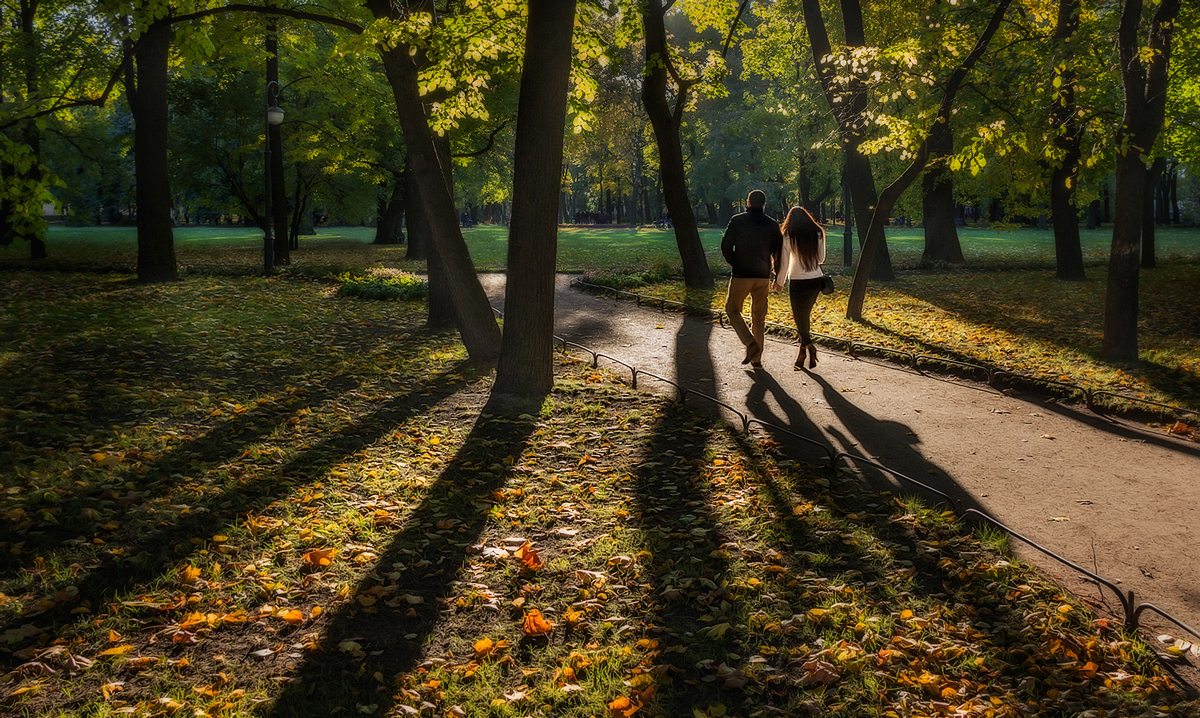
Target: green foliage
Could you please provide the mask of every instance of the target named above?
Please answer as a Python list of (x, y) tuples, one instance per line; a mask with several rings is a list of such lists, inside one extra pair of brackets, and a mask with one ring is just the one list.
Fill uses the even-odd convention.
[(422, 299), (428, 295), (428, 282), (410, 273), (393, 269), (373, 269), (362, 275), (358, 275), (347, 272), (338, 275), (336, 279), (340, 284), (337, 295), (372, 300), (409, 300)]

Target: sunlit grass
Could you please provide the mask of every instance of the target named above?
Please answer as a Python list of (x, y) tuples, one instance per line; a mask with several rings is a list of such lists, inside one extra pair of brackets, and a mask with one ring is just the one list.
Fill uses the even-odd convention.
[[(994, 554), (952, 516), (912, 498), (866, 493), (849, 470), (834, 474), (781, 459), (771, 442), (740, 434), (712, 417), (630, 388), (570, 356), (561, 358), (554, 392), (537, 416), (491, 417), (482, 414), (491, 379), (462, 365), (465, 353), (452, 334), (422, 330), (424, 302), (361, 302), (307, 280), (199, 276), (168, 285), (140, 286), (120, 274), (9, 272), (0, 275), (0, 355), (9, 358), (0, 387), (0, 513), (7, 525), (0, 539), (0, 686), (7, 715), (22, 716), (572, 716), (689, 716), (942, 714), (951, 702), (966, 715), (1078, 714), (1094, 711), (1191, 715), (1196, 709), (1154, 665), (1150, 649), (1017, 561)], [(533, 609), (550, 625), (544, 634), (526, 628)]]

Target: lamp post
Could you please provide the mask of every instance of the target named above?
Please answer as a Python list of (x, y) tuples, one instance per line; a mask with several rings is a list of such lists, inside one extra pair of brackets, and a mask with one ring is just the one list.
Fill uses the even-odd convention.
[(272, 187), (270, 137), (270, 128), (281, 124), (284, 117), (284, 112), (278, 105), (280, 90), (279, 83), (273, 80), (267, 83), (267, 102), (266, 115), (264, 163), (265, 185), (266, 192), (265, 199), (265, 228), (263, 257), (264, 255), (264, 276), (269, 276), (273, 270), (274, 257), (273, 242), (273, 218), (271, 205)]

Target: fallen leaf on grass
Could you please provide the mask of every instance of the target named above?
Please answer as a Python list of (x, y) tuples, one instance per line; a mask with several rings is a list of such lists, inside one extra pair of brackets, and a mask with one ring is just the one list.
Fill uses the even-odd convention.
[(523, 633), (527, 636), (532, 636), (543, 635), (550, 632), (553, 628), (553, 624), (544, 619), (538, 609), (531, 609), (525, 613), (522, 628)]
[(540, 558), (537, 551), (532, 548), (530, 543), (526, 540), (517, 550), (513, 552), (513, 556), (519, 560), (523, 569), (530, 571), (535, 571), (544, 566), (544, 562)]
[(800, 685), (806, 687), (817, 683), (829, 685), (839, 680), (841, 676), (833, 665), (822, 661), (815, 660), (804, 663), (802, 667), (804, 674), (800, 679)]
[(114, 682), (101, 685), (101, 691), (105, 700), (108, 700), (112, 695), (114, 693), (122, 690), (124, 686), (124, 682)]
[(304, 560), (311, 568), (320, 568), (331, 565), (334, 554), (334, 549), (314, 549), (307, 552), (303, 555)]
[(97, 656), (117, 656), (122, 655), (135, 648), (131, 645), (124, 645), (113, 647), (100, 652)]

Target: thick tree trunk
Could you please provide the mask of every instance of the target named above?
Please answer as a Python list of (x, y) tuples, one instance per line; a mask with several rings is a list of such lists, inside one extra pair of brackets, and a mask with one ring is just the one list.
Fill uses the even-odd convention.
[(930, 132), (930, 164), (923, 175), (923, 220), (925, 240), (922, 263), (944, 262), (963, 265), (965, 261), (957, 231), (953, 193), (953, 181), (948, 161), (953, 152), (953, 137), (948, 126), (938, 123)]
[(646, 0), (642, 13), (645, 36), (646, 65), (642, 89), (642, 102), (651, 122), (659, 152), (660, 168), (665, 203), (672, 220), (677, 246), (680, 254), (686, 287), (704, 289), (714, 287), (714, 279), (700, 240), (694, 212), (687, 192), (686, 175), (679, 131), (689, 85), (676, 82), (673, 91), (675, 106), (673, 111), (668, 102), (668, 87), (670, 54), (665, 27), (665, 11), (662, 0)]
[(1142, 269), (1156, 269), (1156, 248), (1155, 244), (1156, 218), (1155, 206), (1160, 184), (1160, 179), (1166, 166), (1166, 157), (1158, 157), (1147, 169), (1143, 187), (1142, 224), (1140, 256), (1140, 265)]
[[(1147, 171), (1136, 150), (1118, 157), (1116, 171), (1116, 210), (1108, 271), (1102, 355), (1115, 359), (1136, 360), (1138, 351), (1136, 327), (1138, 312), (1140, 240), (1142, 229), (1143, 194)], [(1135, 202), (1123, 201), (1125, 196), (1134, 196)]]
[(408, 248), (406, 254), (406, 259), (420, 261), (426, 260), (428, 256), (428, 249), (432, 241), (430, 230), (425, 218), (425, 211), (417, 187), (416, 176), (406, 158), (406, 164), (403, 176), (406, 225), (408, 229)]
[(1079, 220), (1075, 199), (1080, 151), (1078, 140), (1060, 142), (1060, 147), (1064, 152), (1061, 163), (1052, 170), (1050, 198), (1051, 202), (1050, 208), (1054, 229), (1056, 260), (1056, 278), (1070, 281), (1081, 281), (1086, 279), (1078, 224)]
[(405, 216), (404, 176), (393, 177), (391, 197), (380, 196), (374, 244), (391, 245), (404, 243), (403, 223)]
[(1146, 172), (1141, 156), (1151, 151), (1163, 124), (1174, 19), (1179, 12), (1180, 0), (1162, 0), (1151, 21), (1145, 42), (1141, 37), (1143, 5), (1141, 0), (1124, 0), (1117, 35), (1117, 43), (1124, 94), (1123, 120), (1116, 138), (1116, 146), (1124, 149), (1118, 154), (1116, 173), (1116, 194), (1117, 204), (1109, 263), (1101, 354), (1108, 359), (1132, 361), (1138, 359), (1138, 340), (1137, 333), (1140, 243)]
[(553, 387), (553, 319), (557, 231), (556, 214), (563, 155), (563, 130), (565, 123), (576, 0), (530, 0), (514, 150), (513, 208), (509, 239), (503, 339), (492, 397), (507, 396), (520, 398), (511, 405), (517, 407), (539, 406)]
[[(19, 4), (19, 18), (22, 41), (24, 45), (25, 81), (26, 98), (34, 98), (40, 93), (40, 68), (41, 52), (39, 38), (35, 24), (35, 19), (40, 3), (36, 0), (25, 0)], [(16, 173), (20, 179), (38, 184), (42, 182), (40, 131), (35, 122), (27, 121), (22, 132), (24, 142), (29, 148), (33, 161), (31, 166), (24, 170)], [(44, 260), (48, 257), (46, 246), (41, 233), (45, 224), (39, 220), (38, 226), (27, 231), (23, 231), (10, 224), (10, 230), (15, 237), (20, 237), (29, 242), (30, 259), (34, 261)]]
[(177, 281), (179, 277), (173, 242), (169, 177), (168, 96), (169, 53), (172, 37), (171, 26), (163, 25), (151, 29), (143, 38), (136, 54), (136, 91), (128, 94), (134, 121), (134, 143), (136, 186), (138, 251), (137, 269), (139, 282)]
[[(1070, 281), (1086, 280), (1078, 223), (1078, 212), (1075, 202), (1078, 186), (1079, 165), (1081, 157), (1081, 128), (1075, 98), (1075, 72), (1068, 64), (1074, 62), (1070, 49), (1064, 49), (1062, 63), (1055, 71), (1058, 85), (1055, 100), (1051, 108), (1051, 120), (1055, 146), (1062, 155), (1052, 170), (1050, 199), (1055, 241), (1057, 278)], [(1061, 42), (1068, 41), (1079, 26), (1079, 0), (1060, 0), (1055, 39)]]
[[(288, 227), (288, 214), (287, 195), (285, 187), (284, 163), (281, 126), (275, 125), (267, 125), (267, 139), (270, 145), (270, 170), (272, 178), (271, 189), (272, 218), (273, 224), (273, 265), (282, 266), (290, 264), (290, 245)], [(277, 39), (277, 21), (274, 16), (268, 16), (266, 31), (267, 81), (279, 83)], [(268, 102), (273, 98), (267, 96)]]
[[(455, 318), (464, 345), (472, 361), (482, 364), (491, 364), (498, 358), (500, 349), (500, 331), (490, 304), (476, 273), (458, 223), (452, 193), (452, 176), (448, 153), (444, 158), (439, 156), (420, 91), (418, 60), (407, 44), (402, 43), (389, 48), (381, 45), (379, 50), (387, 78), (392, 89), (413, 173), (441, 266), (444, 270), (448, 294), (452, 298)], [(432, 12), (432, 3), (409, 1), (407, 7), (381, 0), (369, 0), (368, 5), (375, 17), (399, 18), (403, 11)]]

